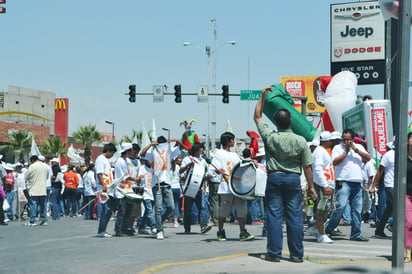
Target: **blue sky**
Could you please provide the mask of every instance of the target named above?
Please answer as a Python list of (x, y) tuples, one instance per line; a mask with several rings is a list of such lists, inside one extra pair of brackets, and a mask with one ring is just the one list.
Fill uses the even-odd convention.
[[(270, 0), (255, 1), (213, 0), (208, 1), (170, 0), (148, 1), (126, 0), (113, 1), (101, 0), (77, 0), (67, 1), (45, 0), (22, 0), (6, 2), (7, 14), (0, 14), (0, 43), (1, 47), (0, 70), (0, 90), (8, 91), (8, 84), (54, 92), (59, 97), (68, 97), (70, 101), (69, 134), (84, 125), (95, 124), (101, 132), (111, 132), (111, 125), (106, 124), (105, 120), (115, 122), (115, 136), (131, 135), (132, 129), (141, 130), (143, 122), (148, 130), (155, 118), (158, 135), (163, 127), (171, 129), (171, 137), (179, 138), (184, 130), (178, 126), (182, 120), (196, 119), (195, 129), (199, 135), (206, 134), (207, 116), (207, 103), (197, 103), (197, 96), (182, 96), (183, 104), (175, 104), (173, 95), (165, 96), (164, 103), (153, 103), (152, 96), (137, 96), (137, 103), (129, 103), (127, 93), (129, 84), (136, 84), (137, 92), (152, 92), (153, 85), (167, 85), (169, 93), (174, 93), (173, 86), (181, 83), (183, 93), (196, 92), (197, 86), (208, 83), (207, 55), (195, 47), (184, 47), (182, 42), (191, 42), (203, 48), (214, 43), (212, 17), (216, 18), (217, 46), (233, 39), (238, 43), (234, 46), (227, 45), (217, 50), (217, 92), (221, 94), (221, 85), (229, 84), (231, 94), (246, 89), (260, 89), (268, 85), (278, 83), (280, 76), (330, 75), (330, 16), (329, 11), (331, 3), (345, 3), (354, 1), (304, 0), (274, 1)], [(230, 97), (230, 104), (222, 104), (221, 96), (216, 96), (216, 137), (224, 131), (229, 119), (235, 134), (241, 138), (246, 136), (246, 130), (255, 130), (252, 115), (256, 101), (240, 101), (239, 97)], [(383, 97), (383, 85), (358, 86), (358, 94), (372, 94), (376, 100)], [(214, 119), (211, 113), (209, 123)]]

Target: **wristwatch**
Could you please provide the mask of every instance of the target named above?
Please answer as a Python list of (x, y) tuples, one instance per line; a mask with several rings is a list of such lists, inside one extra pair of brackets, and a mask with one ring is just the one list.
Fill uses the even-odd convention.
[(359, 149), (357, 147), (355, 150), (355, 153), (358, 153)]

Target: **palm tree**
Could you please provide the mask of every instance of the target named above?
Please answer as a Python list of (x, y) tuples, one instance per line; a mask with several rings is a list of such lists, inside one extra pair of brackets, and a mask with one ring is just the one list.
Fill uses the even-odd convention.
[(93, 125), (89, 124), (89, 125), (81, 127), (77, 131), (73, 133), (73, 137), (77, 143), (81, 144), (85, 147), (84, 152), (86, 166), (90, 164), (91, 156), (91, 147), (93, 143), (101, 141), (102, 137), (103, 137), (102, 133), (98, 132), (96, 129), (96, 125)]
[(0, 145), (0, 150), (3, 151), (11, 153), (15, 156), (17, 155), (20, 159), (24, 159), (25, 156), (28, 156), (29, 153), (31, 148), (31, 144), (33, 136), (33, 133), (29, 130), (14, 130), (7, 133), (3, 133), (4, 135), (10, 139), (10, 143), (6, 144)]
[(61, 142), (60, 136), (56, 135), (54, 135), (49, 139), (44, 141), (43, 145), (40, 145), (39, 148), (42, 154), (49, 158), (52, 158), (61, 156), (66, 157), (67, 153), (66, 147), (67, 143), (66, 141)]
[[(142, 141), (143, 131), (139, 131), (132, 129), (132, 135), (130, 136), (123, 136), (122, 141), (123, 142), (127, 142), (132, 143), (134, 138), (136, 137), (138, 144), (142, 144)], [(148, 133), (149, 138), (151, 142), (154, 141), (153, 134), (153, 130), (149, 130)]]

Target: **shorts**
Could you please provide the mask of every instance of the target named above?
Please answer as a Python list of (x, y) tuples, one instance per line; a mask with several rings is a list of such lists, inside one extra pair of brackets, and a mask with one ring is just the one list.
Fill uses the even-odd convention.
[(332, 195), (328, 196), (324, 194), (323, 188), (319, 186), (316, 184), (314, 184), (317, 195), (317, 211), (320, 211), (320, 213), (329, 213), (335, 210), (336, 200), (336, 194), (334, 189), (332, 189)]
[(231, 210), (233, 204), (236, 210), (236, 216), (239, 218), (245, 218), (246, 216), (245, 204), (245, 200), (238, 197), (232, 194), (219, 194), (220, 199), (219, 208), (219, 217), (223, 217), (225, 218), (229, 216), (230, 216)]

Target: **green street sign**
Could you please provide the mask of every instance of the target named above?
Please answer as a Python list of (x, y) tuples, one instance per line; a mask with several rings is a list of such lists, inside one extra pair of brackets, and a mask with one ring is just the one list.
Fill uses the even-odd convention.
[(241, 90), (240, 93), (240, 100), (259, 100), (260, 96), (261, 96), (262, 90)]

